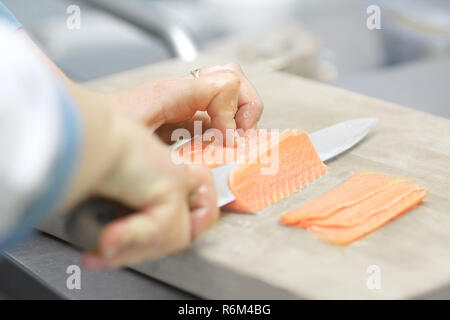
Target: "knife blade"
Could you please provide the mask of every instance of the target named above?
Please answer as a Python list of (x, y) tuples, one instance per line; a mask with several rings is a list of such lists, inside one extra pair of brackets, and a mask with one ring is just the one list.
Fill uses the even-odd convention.
[[(134, 211), (120, 203), (99, 197), (93, 197), (84, 202), (68, 213), (68, 217), (65, 223), (65, 231), (67, 239), (83, 249), (88, 250), (94, 249), (102, 230), (107, 224)], [(374, 118), (360, 118), (342, 122), (310, 134), (310, 138), (322, 161), (326, 161), (340, 154), (354, 146), (363, 139), (376, 124), (378, 120)], [(228, 185), (229, 175), (237, 163), (233, 162), (216, 168), (212, 169), (217, 194), (218, 206), (222, 206), (235, 200), (235, 198)]]
[(375, 127), (378, 122), (378, 118), (359, 118), (341, 122), (326, 128), (322, 129), (311, 134), (309, 136), (321, 160), (325, 162), (348, 150), (354, 146), (367, 136), (371, 129)]
[[(359, 118), (341, 122), (326, 128), (322, 129), (311, 134), (309, 136), (321, 160), (325, 162), (350, 149), (363, 139), (377, 123), (379, 119), (373, 118)], [(235, 200), (234, 196), (228, 185), (230, 173), (237, 164), (237, 162), (234, 162), (212, 169), (216, 189), (218, 206), (220, 207), (229, 203)]]

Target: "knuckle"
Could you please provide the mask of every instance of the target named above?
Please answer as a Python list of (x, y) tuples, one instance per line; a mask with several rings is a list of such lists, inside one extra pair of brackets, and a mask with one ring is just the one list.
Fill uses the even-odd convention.
[(223, 81), (222, 86), (223, 88), (234, 89), (239, 88), (240, 84), (240, 79), (238, 75), (235, 72), (231, 71), (224, 71), (223, 74)]

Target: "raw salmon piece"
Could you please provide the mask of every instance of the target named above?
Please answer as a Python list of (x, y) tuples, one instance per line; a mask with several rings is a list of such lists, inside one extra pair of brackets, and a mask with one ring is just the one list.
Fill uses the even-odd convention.
[(389, 187), (397, 181), (391, 177), (375, 173), (356, 173), (350, 177), (347, 181), (303, 206), (287, 213), (280, 218), (282, 223), (288, 225), (296, 225), (310, 219), (316, 219), (325, 218), (337, 211), (343, 208), (349, 207), (385, 189)]
[[(299, 130), (284, 130), (279, 136), (261, 129), (248, 132), (238, 144), (228, 148), (221, 143), (205, 141), (200, 137), (185, 145), (179, 150), (179, 155), (188, 163), (202, 164), (212, 168), (234, 161), (239, 161), (237, 166), (230, 175), (229, 186), (236, 198), (234, 202), (226, 206), (228, 210), (244, 212), (256, 212), (271, 204), (275, 203), (287, 197), (309, 183), (326, 173), (327, 168), (320, 159), (307, 134)], [(235, 151), (231, 157), (226, 155), (226, 151)], [(267, 161), (274, 159), (276, 163)]]
[(376, 230), (405, 212), (419, 204), (423, 200), (427, 193), (424, 189), (414, 191), (390, 207), (379, 212), (360, 224), (349, 228), (334, 228), (315, 226), (314, 225), (308, 228), (315, 236), (323, 240), (332, 244), (344, 246)]
[(278, 152), (278, 159), (277, 170), (271, 174), (263, 175), (261, 169), (265, 168), (268, 169), (269, 165), (260, 162), (252, 163), (245, 162), (238, 165), (231, 173), (229, 183), (230, 188), (237, 200), (226, 206), (228, 210), (243, 212), (256, 212), (287, 197), (309, 183), (313, 181), (327, 172), (327, 168), (320, 159), (308, 135), (298, 130), (288, 130), (281, 133), (277, 147), (271, 146), (270, 150), (265, 150), (259, 151), (258, 160), (265, 153)]
[[(226, 155), (228, 150), (232, 150), (234, 155), (234, 148), (227, 147), (220, 143), (211, 142), (207, 141), (203, 141), (201, 137), (198, 137), (189, 142), (188, 142), (179, 149), (178, 153), (185, 163), (194, 164), (198, 164), (206, 166), (210, 168), (214, 168), (225, 164), (237, 160), (236, 156), (231, 159), (226, 160)], [(208, 157), (204, 156), (208, 153)]]
[(247, 131), (245, 135), (239, 137), (238, 143), (231, 146), (224, 145), (224, 140), (217, 141), (201, 136), (197, 137), (186, 143), (182, 147), (178, 149), (178, 155), (182, 158), (185, 163), (202, 165), (213, 168), (235, 161), (243, 161), (251, 153), (259, 152), (260, 145), (270, 145), (271, 137), (270, 131), (252, 129)]
[(336, 212), (327, 218), (321, 219), (311, 219), (302, 224), (303, 227), (315, 226), (332, 227), (353, 227), (363, 222), (371, 217), (371, 216), (389, 208), (402, 199), (415, 191), (422, 189), (419, 185), (409, 181), (400, 181), (364, 200), (350, 207), (344, 208)]

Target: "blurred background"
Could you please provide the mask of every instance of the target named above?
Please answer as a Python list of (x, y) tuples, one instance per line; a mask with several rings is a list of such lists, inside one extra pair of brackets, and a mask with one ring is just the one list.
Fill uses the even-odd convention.
[[(450, 94), (448, 89), (450, 81), (450, 0), (442, 0), (227, 0), (79, 0), (3, 0), (52, 59), (75, 80), (84, 81), (144, 65), (174, 58), (192, 60), (199, 54), (211, 54), (245, 64), (262, 64), (272, 69), (311, 78), (450, 118)], [(65, 25), (68, 18), (67, 7), (77, 4), (81, 9), (80, 29), (69, 30)], [(367, 25), (368, 9), (372, 4), (380, 7), (381, 29), (370, 30)]]

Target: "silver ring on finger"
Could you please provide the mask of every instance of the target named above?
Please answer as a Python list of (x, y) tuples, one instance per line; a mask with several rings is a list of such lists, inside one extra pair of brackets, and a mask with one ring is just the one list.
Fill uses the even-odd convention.
[(200, 69), (196, 69), (190, 72), (190, 73), (193, 77), (194, 79), (198, 79), (199, 77)]

